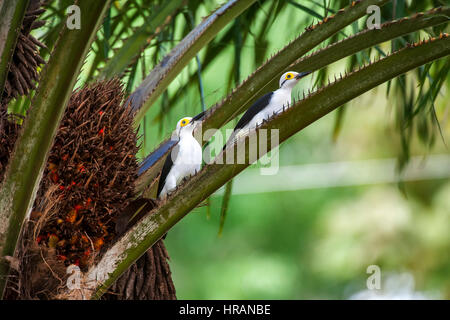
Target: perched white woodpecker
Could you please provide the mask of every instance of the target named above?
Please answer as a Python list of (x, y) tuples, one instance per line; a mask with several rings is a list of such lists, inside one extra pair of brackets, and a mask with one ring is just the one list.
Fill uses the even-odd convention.
[(196, 126), (195, 124), (203, 118), (205, 112), (203, 112), (193, 118), (189, 117), (185, 117), (178, 121), (175, 133), (175, 137), (178, 141), (166, 159), (161, 173), (157, 193), (157, 197), (163, 197), (168, 193), (176, 188), (176, 187), (184, 178), (194, 174), (200, 170), (202, 161), (202, 147), (192, 134)]
[[(165, 160), (159, 181), (157, 192), (157, 197), (163, 197), (176, 188), (176, 187), (184, 178), (194, 174), (200, 170), (202, 161), (202, 150), (201, 146), (193, 136), (193, 132), (198, 122), (204, 117), (204, 111), (194, 117), (185, 117), (178, 121), (176, 129), (172, 137), (175, 144), (170, 154), (168, 154)], [(127, 206), (115, 220), (116, 226), (115, 225), (116, 236), (119, 237), (133, 226), (136, 222), (157, 205), (156, 200), (142, 197), (138, 197)]]
[[(172, 148), (171, 154), (167, 155), (161, 174), (159, 181), (157, 193), (157, 198), (163, 198), (170, 192), (175, 189), (180, 182), (185, 178), (196, 173), (200, 170), (202, 162), (202, 147), (192, 134), (196, 126), (197, 121), (201, 121), (205, 113), (203, 112), (193, 117), (185, 117), (178, 121), (175, 133), (175, 137), (178, 141), (176, 145)], [(167, 234), (162, 237), (165, 239)]]
[(275, 113), (282, 111), (284, 107), (288, 107), (291, 102), (291, 93), (293, 88), (300, 79), (310, 74), (312, 72), (304, 72), (298, 73), (290, 70), (282, 75), (279, 81), (279, 87), (276, 91), (270, 92), (260, 98), (246, 111), (237, 124), (233, 132), (228, 141), (223, 148), (224, 150), (228, 144), (236, 140), (241, 135), (246, 134), (248, 130), (256, 127)]

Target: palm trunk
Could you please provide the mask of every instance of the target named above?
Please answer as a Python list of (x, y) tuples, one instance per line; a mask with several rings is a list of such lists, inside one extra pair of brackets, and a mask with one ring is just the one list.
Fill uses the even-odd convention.
[(134, 263), (130, 267), (114, 284), (106, 294), (101, 298), (107, 300), (175, 300), (176, 296), (175, 287), (172, 280), (170, 268), (168, 262), (169, 256), (165, 247), (163, 240), (159, 240), (142, 256)]

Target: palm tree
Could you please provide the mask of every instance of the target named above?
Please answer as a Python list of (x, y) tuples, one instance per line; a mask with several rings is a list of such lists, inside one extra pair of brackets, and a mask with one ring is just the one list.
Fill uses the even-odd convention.
[[(20, 249), (21, 239), (31, 239), (34, 245), (37, 236), (26, 227), (36, 206), (35, 199), (43, 194), (42, 172), (49, 173), (55, 140), (63, 134), (65, 120), (75, 116), (87, 100), (81, 99), (84, 84), (90, 84), (92, 92), (99, 90), (96, 86), (120, 76), (126, 98), (117, 103), (131, 119), (129, 127), (138, 129), (143, 136), (141, 153), (152, 138), (148, 131), (162, 127), (171, 109), (193, 85), (198, 85), (198, 105), (189, 112), (201, 112), (202, 106), (207, 110), (202, 126), (203, 132), (222, 128), (244, 111), (262, 94), (277, 87), (279, 76), (287, 70), (315, 72), (317, 88), (297, 98), (291, 106), (263, 123), (255, 130), (278, 129), (281, 143), (335, 109), (342, 115), (343, 106), (349, 101), (387, 81), (403, 98), (401, 123), (406, 125), (421, 118), (438, 125), (433, 103), (448, 78), (450, 46), (450, 39), (444, 31), (448, 26), (450, 7), (438, 6), (438, 1), (421, 1), (408, 4), (404, 1), (372, 0), (319, 2), (310, 0), (308, 6), (292, 1), (263, 1), (231, 0), (212, 11), (212, 3), (191, 1), (187, 4), (180, 0), (160, 1), (101, 1), (77, 0), (81, 29), (73, 29), (66, 22), (68, 15), (76, 15), (77, 11), (66, 11), (70, 1), (46, 2), (42, 19), (48, 21), (46, 26), (39, 25), (34, 32), (43, 44), (31, 67), (36, 71), (41, 60), (47, 63), (39, 75), (36, 91), (32, 85), (35, 79), (22, 79), (15, 67), (15, 61), (31, 61), (21, 57), (20, 49), (30, 32), (22, 27), (39, 13), (35, 8), (37, 0), (21, 1), (3, 1), (0, 52), (0, 86), (2, 108), (25, 117), (1, 181), (0, 202), (0, 249), (3, 259), (0, 263), (0, 287), (2, 292)], [(231, 192), (231, 179), (249, 166), (249, 152), (247, 148), (244, 164), (206, 164), (200, 172), (183, 182), (167, 199), (148, 206), (130, 206), (143, 217), (120, 238), (104, 238), (108, 245), (95, 247), (97, 255), (86, 263), (81, 275), (81, 290), (60, 289), (51, 297), (97, 299), (180, 220), (226, 183), (227, 200)], [(132, 204), (134, 199), (153, 198), (158, 177), (164, 160), (175, 143), (166, 138), (142, 161), (133, 183), (134, 192), (127, 195), (126, 204)], [(237, 86), (224, 98), (207, 109), (202, 72), (220, 59), (226, 44), (231, 44), (234, 50), (226, 53), (228, 74), (218, 76), (224, 87)], [(265, 61), (271, 39), (266, 35), (277, 16), (292, 9), (301, 19), (289, 22), (293, 29), (305, 28), (291, 41)], [(241, 82), (240, 76), (247, 59), (242, 53), (244, 42), (251, 36), (256, 37), (255, 62), (258, 66), (248, 78)], [(366, 9), (376, 5), (385, 21), (377, 28), (367, 28), (371, 18)], [(349, 60), (350, 68), (329, 81), (330, 65), (343, 59)], [(420, 88), (419, 104), (415, 107), (406, 89), (419, 81)], [(408, 136), (400, 125), (404, 144), (402, 164), (408, 160)], [(145, 116), (159, 105), (161, 110), (152, 122)], [(380, 44), (391, 41), (392, 53), (384, 52)], [(110, 210), (117, 216), (124, 206), (117, 204), (117, 208)], [(194, 27), (206, 10), (212, 12)], [(51, 233), (45, 243), (50, 248), (53, 240)], [(414, 72), (418, 77), (405, 77), (406, 72)], [(28, 90), (23, 90), (22, 82), (30, 83)], [(227, 204), (226, 199), (221, 214), (225, 216)], [(269, 151), (277, 146), (268, 141)], [(77, 82), (81, 89), (73, 93)], [(169, 86), (178, 92), (168, 92)], [(211, 135), (204, 137), (204, 145)], [(187, 76), (180, 80), (180, 73)]]

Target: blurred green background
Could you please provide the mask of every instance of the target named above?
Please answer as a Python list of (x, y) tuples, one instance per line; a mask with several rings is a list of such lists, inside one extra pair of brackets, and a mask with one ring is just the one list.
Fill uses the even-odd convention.
[[(197, 208), (173, 228), (165, 240), (172, 260), (171, 265), (179, 299), (344, 299), (366, 288), (367, 266), (374, 264), (381, 268), (382, 282), (389, 273), (411, 273), (415, 280), (415, 290), (423, 292), (430, 298), (450, 298), (450, 166), (443, 168), (443, 178), (405, 182), (403, 193), (396, 183), (321, 188), (271, 193), (232, 195), (222, 238), (218, 236), (221, 196), (212, 197), (212, 216), (208, 221), (205, 207)], [(322, 163), (355, 160), (396, 158), (399, 143), (390, 125), (390, 105), (384, 94), (384, 88), (380, 87), (352, 102), (348, 107), (345, 123), (337, 141), (333, 143), (331, 134), (335, 115), (331, 114), (298, 134), (280, 148), (280, 166), (298, 164)], [(424, 155), (424, 161), (436, 154), (445, 154), (449, 166), (449, 151), (440, 140), (432, 150), (426, 150), (415, 140), (412, 144), (415, 155)], [(445, 132), (447, 142), (450, 132), (447, 124)], [(276, 175), (267, 177), (268, 181), (277, 179)], [(235, 189), (239, 187), (236, 178)], [(240, 175), (245, 178), (245, 171)]]
[[(166, 242), (171, 259), (171, 267), (179, 299), (346, 299), (366, 288), (367, 267), (374, 264), (380, 266), (383, 285), (389, 275), (406, 273), (414, 278), (414, 290), (429, 298), (450, 299), (450, 153), (438, 133), (433, 144), (423, 143), (417, 134), (412, 134), (409, 153), (425, 163), (437, 155), (444, 160), (436, 175), (402, 183), (378, 183), (369, 177), (366, 183), (346, 186), (311, 188), (287, 191), (271, 190), (270, 184), (280, 185), (277, 175), (264, 178), (268, 192), (252, 193), (247, 189), (239, 194), (239, 182), (254, 177), (245, 171), (236, 179), (222, 237), (218, 236), (220, 211), (222, 200), (221, 192), (211, 198), (211, 216), (208, 220), (206, 206), (195, 209), (169, 232)], [(386, 96), (387, 85), (382, 85), (348, 104), (336, 140), (333, 136), (337, 115), (336, 111), (308, 127), (280, 147), (280, 167), (321, 163), (325, 165), (338, 162), (392, 159), (394, 163), (402, 153), (402, 143), (396, 124), (398, 103), (395, 91)], [(160, 99), (160, 109), (153, 108), (146, 117), (145, 145), (141, 155), (148, 154), (164, 137), (168, 136), (179, 118), (201, 111), (201, 100), (196, 82), (186, 89), (183, 85), (196, 70), (197, 64), (193, 60), (189, 68), (181, 73), (168, 90), (169, 97), (184, 89), (177, 100)], [(240, 54), (240, 78), (245, 79), (258, 65), (258, 51), (265, 58), (278, 50), (302, 31), (306, 21), (314, 21), (305, 12), (289, 4), (273, 20), (263, 43), (251, 35), (246, 38)], [(236, 70), (235, 46), (225, 43), (216, 59), (202, 73), (206, 107), (213, 105), (228, 92), (229, 75)], [(448, 80), (436, 101), (435, 106), (444, 139), (448, 145), (450, 136), (448, 87)], [(256, 34), (268, 13), (269, 3), (265, 1), (249, 29)], [(294, 97), (303, 90), (314, 86), (317, 74), (302, 81), (295, 89)], [(333, 78), (333, 71), (342, 72), (348, 68), (348, 61), (340, 61), (328, 71)], [(162, 128), (154, 124), (164, 110), (168, 110)], [(361, 24), (347, 28), (349, 33), (362, 28)], [(310, 1), (307, 6), (322, 13), (321, 9)], [(380, 47), (388, 53), (392, 47), (387, 42)], [(212, 10), (220, 2), (205, 2)], [(417, 81), (413, 73), (406, 76), (412, 82)], [(199, 55), (201, 61), (205, 53), (204, 49)]]

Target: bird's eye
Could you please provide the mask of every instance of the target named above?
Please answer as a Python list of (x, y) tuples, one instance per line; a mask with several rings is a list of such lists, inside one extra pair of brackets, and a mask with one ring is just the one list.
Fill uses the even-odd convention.
[(286, 79), (291, 79), (292, 78), (292, 74), (290, 73), (286, 75)]
[(190, 121), (186, 119), (182, 119), (184, 120), (181, 120), (180, 125), (181, 127), (186, 126), (189, 122)]

